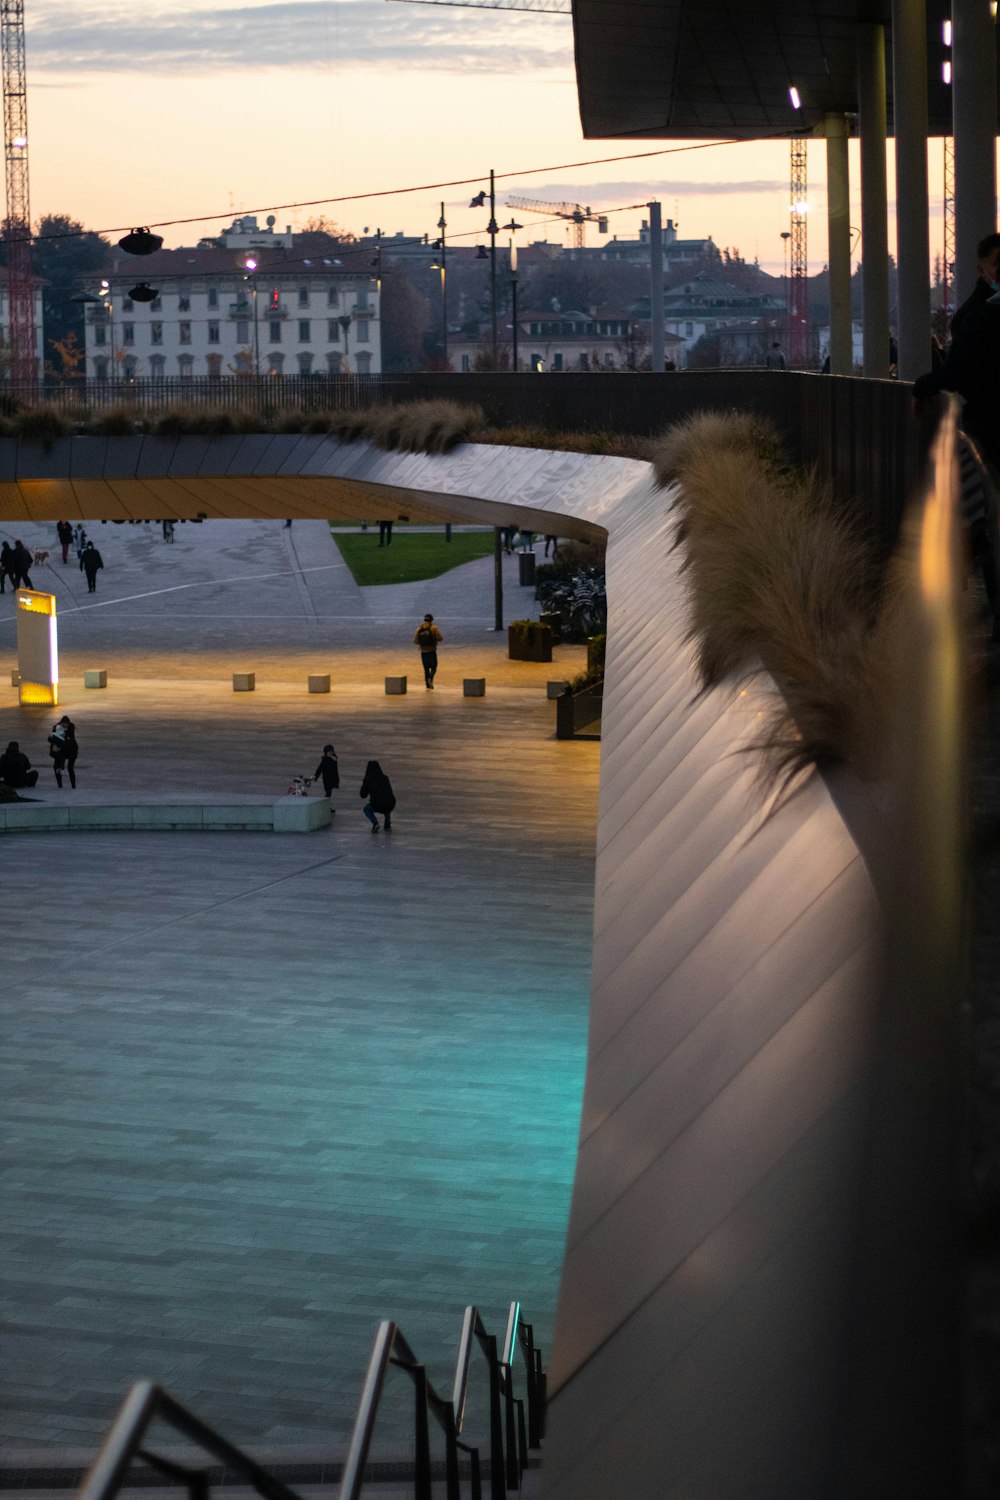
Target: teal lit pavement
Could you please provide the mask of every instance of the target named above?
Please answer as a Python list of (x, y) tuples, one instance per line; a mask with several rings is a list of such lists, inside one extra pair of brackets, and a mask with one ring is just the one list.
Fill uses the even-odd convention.
[[(5, 1321), (1, 1428), (5, 1450), (87, 1448), (101, 1434), (130, 1380), (152, 1375), (230, 1435), (262, 1447), (339, 1452), (376, 1320), (392, 1316), (444, 1381), (465, 1302), (476, 1301), (497, 1321), (515, 1294), (549, 1344), (575, 1151), (586, 1031), (598, 745), (556, 743), (543, 681), (579, 670), (578, 648), (550, 667), (509, 663), (491, 624), (490, 559), (442, 580), (373, 594), (344, 579), (321, 523), (244, 523), (179, 528), (170, 578), (153, 527), (95, 528), (105, 555), (121, 540), (119, 572), (102, 574), (100, 601), (182, 583), (275, 570), (276, 579), (203, 591), (197, 609), (169, 611), (164, 594), (73, 616), (62, 580), (63, 702), (81, 730), (80, 798), (131, 788), (142, 799), (215, 791), (281, 794), (291, 773), (313, 770), (324, 738), (335, 739), (344, 775), (332, 831), (311, 836), (131, 834), (10, 835), (0, 851), (7, 946), (2, 1074)], [(368, 754), (389, 768), (400, 802), (392, 836), (369, 834), (356, 789)], [(410, 620), (418, 606), (452, 624), (435, 694), (421, 689)], [(1, 735), (21, 738), (39, 764), (46, 724), (0, 687)], [(254, 658), (259, 691), (233, 698), (225, 674)], [(306, 670), (333, 670), (336, 690), (327, 699), (304, 694)], [(460, 678), (476, 664), (488, 679), (486, 700), (462, 700)], [(109, 667), (107, 693), (78, 688), (84, 664)], [(384, 698), (381, 673), (409, 670), (407, 699)], [(0, 627), (4, 667), (14, 638), (5, 598)], [(508, 614), (527, 611), (510, 567)], [(60, 799), (46, 767), (39, 792)]]

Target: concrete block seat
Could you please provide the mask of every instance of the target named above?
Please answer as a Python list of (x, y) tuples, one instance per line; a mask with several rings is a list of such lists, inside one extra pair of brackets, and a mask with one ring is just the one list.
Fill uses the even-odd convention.
[(463, 678), (463, 697), (481, 697), (485, 696), (486, 690), (486, 679), (484, 678)]
[(130, 801), (98, 793), (66, 792), (52, 793), (49, 801), (32, 788), (31, 800), (0, 804), (0, 833), (58, 830), (99, 831), (124, 830), (151, 831), (236, 831), (304, 833), (331, 826), (331, 807), (326, 797), (285, 797), (276, 798), (232, 797), (223, 802), (214, 797), (200, 800), (193, 797)]
[(108, 673), (106, 669), (89, 669), (84, 671), (84, 687), (88, 689), (103, 689), (107, 687)]

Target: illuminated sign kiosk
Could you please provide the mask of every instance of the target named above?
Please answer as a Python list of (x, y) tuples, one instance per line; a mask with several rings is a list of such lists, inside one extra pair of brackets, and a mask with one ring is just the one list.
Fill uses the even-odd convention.
[(20, 676), (19, 701), (21, 705), (56, 705), (58, 701), (58, 669), (56, 599), (54, 595), (20, 588), (16, 594), (18, 667)]

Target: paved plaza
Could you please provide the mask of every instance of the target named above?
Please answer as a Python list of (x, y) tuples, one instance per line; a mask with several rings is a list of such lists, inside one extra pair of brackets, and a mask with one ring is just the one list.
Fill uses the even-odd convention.
[[(340, 1455), (376, 1321), (395, 1317), (440, 1382), (448, 1378), (463, 1305), (476, 1301), (497, 1325), (513, 1295), (549, 1345), (575, 1151), (585, 1052), (599, 745), (557, 742), (544, 681), (581, 670), (583, 648), (559, 648), (551, 666), (510, 662), (493, 625), (491, 557), (424, 584), (358, 589), (322, 522), (212, 522), (178, 527), (171, 547), (153, 525), (91, 527), (107, 566), (92, 597), (75, 567), (39, 567), (32, 582), (58, 594), (62, 706), (79, 728), (78, 791), (56, 790), (44, 749), (52, 710), (18, 709), (8, 670), (14, 663), (13, 598), (0, 598), (0, 739), (17, 738), (42, 773), (37, 793), (45, 802), (282, 795), (292, 774), (312, 773), (325, 740), (335, 742), (343, 775), (332, 828), (313, 835), (85, 833), (7, 835), (0, 844), (5, 943), (2, 1067), (4, 1329), (0, 1426), (5, 1452), (86, 1450), (101, 1435), (130, 1380), (151, 1375), (228, 1434), (262, 1449)], [(380, 759), (399, 798), (392, 835), (370, 834), (357, 792), (368, 757)], [(438, 689), (425, 692), (411, 635), (424, 610), (433, 610), (445, 635)], [(532, 612), (512, 559), (505, 561), (508, 619)], [(409, 672), (407, 697), (385, 697), (384, 674)], [(331, 695), (307, 695), (307, 672), (331, 672)], [(231, 672), (255, 670), (257, 692), (232, 694)], [(462, 698), (463, 675), (487, 676), (486, 698)], [(108, 690), (84, 691), (83, 670), (107, 667)]]

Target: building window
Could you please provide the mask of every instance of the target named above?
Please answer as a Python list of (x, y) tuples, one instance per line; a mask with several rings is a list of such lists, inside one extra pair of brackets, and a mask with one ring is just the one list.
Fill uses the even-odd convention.
[(182, 344), (191, 344), (191, 323), (183, 321), (179, 323), (179, 342)]
[(207, 326), (208, 332), (208, 344), (218, 344), (220, 341), (220, 324), (216, 321), (209, 321)]
[(313, 358), (312, 353), (299, 353), (297, 356), (300, 376), (307, 376), (311, 374)]
[(269, 369), (268, 373), (273, 376), (281, 376), (283, 373), (284, 355), (279, 353), (274, 353), (269, 356)]
[(300, 343), (311, 342), (311, 328), (310, 319), (299, 320), (298, 327), (298, 338)]
[(156, 295), (149, 305), (151, 311), (160, 311), (162, 308), (162, 299), (160, 295)]
[(163, 323), (158, 321), (150, 323), (151, 345), (162, 345), (163, 341)]
[(190, 311), (190, 296), (188, 292), (184, 291), (179, 291), (178, 311), (183, 312)]
[(366, 352), (359, 352), (356, 356), (356, 364), (358, 374), (366, 374), (370, 373), (370, 369), (372, 357), (370, 353)]
[(131, 312), (135, 309), (131, 298), (127, 297), (123, 297), (122, 310), (124, 312)]
[(339, 306), (339, 289), (334, 286), (330, 286), (327, 292), (327, 302), (328, 306)]
[(552, 362), (552, 369), (555, 371), (562, 371), (564, 367), (563, 362), (563, 355), (561, 351), (554, 352)]
[(214, 287), (210, 287), (208, 290), (208, 308), (218, 308), (218, 290)]
[(97, 357), (94, 362), (96, 379), (104, 380), (108, 378), (108, 370), (109, 362), (106, 357)]
[(222, 354), (211, 354), (207, 356), (207, 364), (208, 378), (212, 380), (217, 380), (221, 379), (222, 367)]
[(135, 326), (131, 323), (123, 323), (122, 328), (122, 341), (124, 345), (129, 346), (134, 345), (135, 340), (134, 336), (135, 332)]
[(604, 355), (604, 365), (606, 369), (614, 369), (614, 356), (612, 352), (608, 351)]
[(237, 320), (236, 325), (236, 339), (237, 343), (242, 344), (249, 342), (249, 324), (247, 320)]
[(107, 331), (105, 326), (101, 325), (96, 325), (94, 329), (94, 341), (97, 346), (104, 346), (107, 342)]
[(693, 335), (694, 329), (693, 322), (685, 322), (685, 335), (689, 337)]
[(150, 362), (151, 375), (155, 378), (164, 378), (166, 360), (165, 356), (160, 354), (150, 356)]
[(331, 352), (326, 355), (328, 369), (328, 373), (332, 375), (341, 373), (342, 363), (342, 356), (338, 353)]
[(469, 354), (461, 354), (461, 371), (465, 373), (469, 372), (471, 368), (471, 362)]
[(357, 291), (355, 309), (357, 311), (368, 311), (370, 306), (368, 288), (362, 288)]
[(123, 370), (124, 378), (130, 381), (135, 379), (138, 366), (138, 361), (135, 355), (128, 355), (123, 362)]
[(194, 360), (192, 355), (187, 354), (178, 356), (179, 374), (181, 378), (192, 378)]
[(269, 323), (269, 333), (270, 343), (281, 343), (282, 326), (279, 321), (274, 320)]
[(335, 317), (328, 320), (328, 342), (339, 342), (340, 336), (340, 329), (338, 320)]
[(298, 289), (298, 305), (301, 307), (309, 307), (309, 288), (306, 286), (300, 286)]
[(367, 319), (359, 319), (355, 326), (355, 338), (356, 342), (364, 343), (369, 341), (369, 324)]
[(580, 353), (578, 359), (578, 368), (582, 371), (587, 371), (590, 367), (589, 355), (586, 351)]

